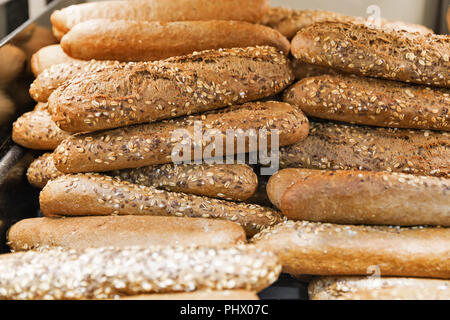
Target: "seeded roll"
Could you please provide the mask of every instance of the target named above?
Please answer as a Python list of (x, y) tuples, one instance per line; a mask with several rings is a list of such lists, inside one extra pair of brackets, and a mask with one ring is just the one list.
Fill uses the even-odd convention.
[(65, 52), (72, 57), (85, 60), (95, 59), (100, 60), (135, 61), (151, 61), (189, 54), (198, 51), (217, 49), (234, 48), (266, 45), (274, 47), (288, 56), (290, 49), (290, 42), (276, 30), (260, 25), (237, 21), (192, 21), (158, 22), (96, 19), (84, 22), (77, 25), (61, 39), (61, 45)]
[(327, 169), (336, 170), (354, 170), (400, 172), (412, 174), (431, 176), (450, 177), (450, 134), (446, 132), (437, 132), (417, 130), (374, 128), (339, 124), (313, 122), (311, 126), (310, 134), (306, 139), (294, 145), (280, 149), (280, 168), (287, 168)]
[(135, 296), (125, 297), (120, 298), (120, 300), (174, 300), (203, 301), (214, 300), (212, 301), (231, 300), (235, 301), (244, 300), (246, 301), (251, 300), (259, 300), (258, 296), (253, 292), (241, 290), (229, 290), (227, 291), (196, 291), (189, 293), (183, 293), (161, 294), (155, 294)]
[(253, 22), (259, 22), (267, 11), (269, 10), (270, 4), (268, 0), (248, 0), (244, 2), (237, 0), (218, 1), (204, 0), (142, 0), (125, 3), (118, 1), (104, 1), (101, 3), (88, 3), (73, 5), (52, 13), (51, 20), (54, 29), (59, 36), (64, 35), (76, 25), (82, 22), (100, 18), (118, 20), (151, 21), (160, 21), (164, 22), (177, 21), (229, 20)]
[(295, 275), (322, 275), (326, 276), (347, 275), (371, 275), (376, 267), (382, 276), (417, 277), (450, 279), (450, 228), (430, 228), (418, 227), (412, 228), (390, 227), (378, 227), (338, 225), (308, 222), (298, 222), (288, 221), (265, 230), (254, 237), (251, 242), (262, 249), (276, 253), (283, 267), (283, 272)]
[(301, 220), (342, 224), (391, 225), (402, 226), (412, 226), (425, 225), (450, 227), (450, 179), (409, 175), (410, 174), (361, 171), (329, 171), (298, 169), (287, 169), (272, 177), (268, 189), (270, 197), (288, 219), (297, 221)]
[(82, 174), (78, 175), (67, 175), (48, 182), (40, 194), (40, 208), (45, 217), (73, 216), (137, 215), (142, 216), (169, 216), (203, 218), (208, 218), (233, 221), (241, 225), (249, 236), (253, 235), (266, 227), (274, 225), (282, 221), (282, 215), (278, 212), (271, 209), (252, 204), (238, 203), (216, 199), (166, 191), (129, 183), (116, 178), (93, 174)]
[(123, 64), (74, 77), (54, 91), (49, 98), (49, 108), (54, 120), (61, 129), (71, 132), (89, 132), (135, 124), (153, 122), (221, 108), (234, 104), (239, 104), (271, 96), (280, 92), (294, 79), (289, 61), (283, 54), (271, 47), (250, 47), (241, 48), (204, 51), (189, 55), (151, 63), (143, 62)]
[(119, 65), (119, 62), (109, 61), (81, 61), (77, 61), (57, 64), (53, 65), (39, 74), (30, 87), (29, 92), (31, 97), (38, 102), (47, 102), (51, 94), (54, 91), (65, 82), (79, 75), (86, 75), (92, 72), (96, 72), (110, 70), (115, 66)]
[(70, 136), (70, 133), (64, 131), (59, 128), (51, 118), (47, 108), (47, 104), (39, 103), (33, 111), (26, 113), (19, 117), (13, 125), (12, 136), (13, 141), (20, 145), (30, 149), (39, 150), (53, 150), (65, 139)]
[[(308, 135), (309, 127), (308, 120), (301, 111), (289, 104), (272, 101), (251, 103), (201, 115), (163, 121), (159, 123), (145, 124), (101, 132), (75, 135), (68, 138), (62, 142), (54, 152), (54, 158), (57, 169), (65, 173), (102, 172), (119, 169), (136, 168), (151, 165), (171, 163), (175, 162), (173, 156), (186, 160), (200, 160), (204, 158), (204, 152), (211, 151), (211, 155), (205, 156), (205, 159), (221, 155), (230, 155), (257, 151), (266, 148), (263, 143), (258, 144), (255, 140), (258, 135), (267, 133), (267, 144), (270, 148), (273, 133), (278, 135), (279, 145), (284, 146), (292, 144), (304, 139)], [(214, 143), (207, 136), (214, 133)], [(241, 150), (236, 146), (242, 141)]]
[(450, 80), (448, 73), (450, 66), (450, 37), (445, 35), (425, 35), (418, 33), (411, 33), (399, 31), (395, 32), (386, 31), (359, 24), (332, 22), (321, 22), (313, 25), (300, 31), (292, 41), (292, 54), (298, 59), (308, 63), (316, 64), (363, 76), (376, 77), (392, 80), (450, 88)]
[(423, 86), (414, 86), (397, 82), (373, 79), (363, 77), (339, 75), (323, 75), (302, 80), (295, 84), (284, 93), (284, 101), (300, 107), (307, 116), (373, 126), (450, 131), (450, 89), (435, 89)]
[(446, 280), (405, 278), (389, 278), (345, 277), (326, 277), (314, 279), (310, 284), (308, 288), (310, 300), (450, 300), (450, 281)]
[(202, 290), (244, 290), (258, 292), (271, 284), (277, 279), (281, 268), (274, 255), (251, 246), (239, 246), (226, 248), (166, 246), (160, 247), (93, 248), (82, 250), (70, 250), (58, 248), (41, 251), (31, 251), (6, 255), (1, 258), (0, 271), (0, 298), (13, 300), (54, 299), (62, 300), (107, 299), (154, 293), (178, 293)]
[(61, 172), (55, 167), (52, 153), (46, 153), (34, 160), (30, 165), (27, 171), (27, 178), (29, 183), (33, 186), (39, 188), (44, 188), (48, 181), (53, 180), (64, 175), (65, 174)]
[(77, 62), (81, 63), (82, 61), (69, 57), (67, 54), (66, 55), (59, 44), (47, 46), (42, 48), (33, 54), (31, 61), (31, 68), (33, 73), (36, 77), (45, 70), (56, 64), (64, 63)]
[(60, 247), (72, 249), (81, 249), (114, 246), (115, 247), (140, 246), (145, 247), (156, 245), (164, 246), (177, 245), (185, 246), (194, 245), (215, 247), (220, 246), (232, 245), (246, 242), (246, 236), (243, 228), (233, 222), (220, 220), (148, 216), (94, 216), (96, 217), (50, 218), (35, 218), (22, 220), (11, 227), (8, 233), (8, 244), (12, 251), (20, 251), (51, 247)]

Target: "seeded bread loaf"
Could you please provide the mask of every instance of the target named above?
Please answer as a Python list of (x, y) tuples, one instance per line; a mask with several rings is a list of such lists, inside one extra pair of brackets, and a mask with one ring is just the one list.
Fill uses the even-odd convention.
[(9, 44), (0, 47), (0, 87), (4, 87), (16, 79), (24, 69), (26, 61), (26, 56), (24, 52), (19, 48)]
[(302, 62), (301, 61), (296, 59), (292, 59), (292, 68), (294, 73), (295, 79), (300, 80), (306, 78), (314, 77), (327, 74), (331, 75), (335, 75), (339, 74), (338, 72), (330, 68), (311, 64)]
[(450, 177), (450, 134), (446, 132), (434, 132), (418, 130), (374, 128), (338, 124), (313, 122), (311, 126), (310, 135), (304, 140), (294, 145), (280, 149), (280, 168), (296, 168), (300, 167), (312, 169), (350, 170), (386, 171), (446, 177)]
[(150, 61), (159, 60), (205, 50), (257, 46), (272, 46), (287, 55), (290, 51), (290, 42), (276, 30), (260, 25), (237, 21), (195, 21), (161, 22), (133, 21), (96, 19), (84, 22), (77, 25), (66, 34), (61, 41), (61, 46), (69, 56), (79, 59), (88, 60), (92, 59), (103, 60), (134, 61)]
[(375, 227), (325, 224), (320, 223), (287, 221), (272, 228), (268, 228), (253, 238), (252, 242), (259, 248), (276, 253), (283, 267), (283, 271), (290, 274), (313, 275), (367, 275), (373, 273), (373, 268), (378, 267), (380, 275), (387, 276), (421, 277), (450, 279), (450, 228), (423, 228)]
[(446, 35), (427, 35), (399, 31), (393, 32), (372, 28), (362, 24), (331, 22), (324, 22), (315, 24), (300, 31), (292, 41), (292, 54), (298, 59), (308, 63), (316, 64), (364, 76), (377, 77), (393, 80), (445, 87), (450, 87), (450, 78), (448, 74), (450, 67), (450, 37)]
[[(309, 123), (306, 117), (296, 108), (284, 103), (274, 102), (257, 102), (229, 108), (207, 114), (163, 121), (159, 123), (144, 124), (94, 133), (74, 135), (63, 141), (54, 152), (55, 166), (64, 173), (103, 172), (112, 170), (132, 168), (175, 162), (173, 156), (177, 156), (188, 161), (192, 158), (196, 160), (218, 157), (221, 151), (223, 155), (252, 152), (265, 148), (262, 143), (259, 147), (253, 138), (266, 130), (268, 135), (267, 142), (269, 148), (272, 138), (272, 130), (277, 130), (280, 146), (290, 145), (303, 139), (308, 135)], [(209, 130), (215, 130), (214, 142), (208, 141)], [(243, 148), (239, 151), (236, 147), (241, 139)], [(210, 156), (205, 156), (208, 150), (212, 152)], [(248, 139), (243, 136), (248, 132)]]
[[(270, 194), (279, 205), (282, 212), (288, 219), (298, 221), (304, 220), (309, 221), (347, 224), (413, 226), (424, 225), (450, 227), (450, 179), (431, 177), (421, 177), (407, 174), (363, 171), (328, 171), (299, 169), (288, 169), (286, 173), (272, 177), (271, 186), (268, 190), (275, 190), (280, 184), (285, 191), (279, 200), (277, 191)], [(291, 173), (295, 170), (299, 173)], [(286, 190), (285, 186), (289, 186)]]
[(254, 300), (259, 300), (258, 296), (253, 292), (241, 290), (231, 290), (227, 291), (196, 291), (189, 293), (156, 294), (144, 295), (125, 297), (120, 298), (120, 300), (173, 300), (196, 301), (206, 301), (211, 300), (218, 301), (229, 300), (238, 301), (243, 300), (247, 301)]
[(308, 286), (309, 296), (310, 300), (450, 300), (450, 281), (446, 280), (405, 278), (343, 277), (325, 277), (314, 279)]
[[(299, 31), (316, 23), (328, 21), (358, 23), (363, 24), (368, 22), (363, 18), (344, 15), (339, 13), (321, 10), (299, 10), (277, 7), (275, 7), (270, 9), (263, 19), (262, 23), (279, 31), (289, 39), (292, 39), (297, 33)], [(381, 20), (381, 28), (389, 30), (394, 30), (398, 31), (402, 30), (410, 32), (417, 32), (425, 34), (431, 34), (434, 32), (425, 26), (401, 22), (392, 22), (382, 19)]]
[(231, 20), (253, 22), (259, 22), (268, 10), (270, 5), (268, 0), (249, 0), (245, 1), (235, 0), (147, 0), (145, 1), (104, 1), (101, 3), (89, 3), (74, 5), (65, 8), (54, 12), (51, 17), (51, 22), (59, 35), (65, 34), (78, 23), (94, 19), (134, 20), (137, 21), (160, 21), (164, 22), (177, 21)]
[[(274, 255), (251, 246), (239, 246), (225, 248), (165, 246), (161, 247), (92, 248), (83, 250), (70, 250), (58, 248), (46, 250), (42, 252), (31, 251), (6, 255), (1, 258), (0, 271), (0, 299), (56, 299), (60, 300), (69, 299), (73, 300), (88, 299), (109, 299), (151, 293), (166, 293), (189, 292), (199, 290), (244, 290), (258, 292), (273, 283), (278, 277), (281, 268)], [(47, 270), (52, 270), (50, 278)]]
[(98, 72), (102, 71), (107, 72), (111, 72), (112, 67), (119, 65), (119, 62), (109, 61), (91, 61), (89, 62), (80, 60), (69, 63), (65, 63), (53, 65), (39, 74), (30, 87), (30, 95), (36, 102), (47, 102), (51, 94), (61, 85), (65, 82), (79, 75), (86, 75), (91, 72)]
[(47, 46), (42, 48), (33, 54), (31, 61), (31, 68), (33, 73), (36, 77), (45, 70), (56, 64), (64, 63), (77, 62), (82, 62), (70, 57), (64, 52), (59, 44)]
[(305, 114), (312, 117), (366, 125), (399, 128), (424, 129), (450, 131), (450, 89), (435, 89), (423, 86), (414, 86), (397, 82), (355, 76), (337, 75), (323, 75), (302, 80), (295, 84), (284, 93), (284, 101), (300, 107)]
[(66, 138), (70, 135), (70, 134), (60, 129), (53, 121), (47, 109), (47, 104), (39, 103), (33, 111), (26, 113), (19, 117), (13, 125), (12, 138), (16, 143), (27, 148), (37, 150), (53, 150)]
[(81, 249), (113, 246), (114, 247), (140, 246), (145, 247), (157, 245), (165, 246), (176, 245), (187, 246), (194, 245), (215, 247), (220, 246), (233, 245), (246, 242), (245, 232), (240, 226), (233, 222), (207, 219), (180, 218), (174, 217), (128, 216), (100, 216), (98, 217), (80, 217), (56, 219), (48, 218), (35, 218), (22, 220), (11, 227), (8, 233), (8, 243), (12, 251), (20, 251), (51, 247), (61, 247), (71, 249)]
[(44, 188), (48, 181), (53, 180), (64, 175), (65, 174), (61, 172), (55, 167), (52, 153), (45, 153), (32, 162), (29, 167), (27, 171), (27, 178), (29, 183), (33, 186), (39, 188)]
[(264, 228), (278, 223), (283, 220), (280, 213), (271, 209), (249, 204), (230, 202), (222, 200), (179, 193), (174, 193), (140, 185), (135, 185), (116, 178), (92, 174), (67, 175), (48, 182), (40, 194), (40, 206), (44, 216), (50, 217), (65, 216), (133, 215), (146, 216), (169, 216), (203, 218), (209, 218), (234, 221), (244, 227), (248, 235), (253, 235)]
[(285, 56), (272, 47), (250, 47), (244, 48), (204, 51), (190, 55), (151, 63), (130, 63), (82, 75), (67, 82), (54, 91), (49, 99), (49, 109), (59, 127), (70, 132), (88, 132), (140, 123), (152, 122), (225, 107), (232, 104), (239, 104), (271, 96), (280, 92), (294, 79), (289, 61)]

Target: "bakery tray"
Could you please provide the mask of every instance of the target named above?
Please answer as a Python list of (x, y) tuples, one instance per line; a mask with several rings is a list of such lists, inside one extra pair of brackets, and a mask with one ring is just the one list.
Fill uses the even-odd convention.
[[(9, 251), (6, 241), (6, 233), (10, 226), (16, 222), (23, 219), (40, 216), (38, 202), (39, 190), (30, 186), (26, 178), (26, 171), (29, 165), (39, 154), (25, 149), (12, 142), (10, 135), (12, 124), (11, 122), (4, 134), (0, 136), (1, 141), (0, 152), (0, 252), (5, 253)], [(295, 279), (288, 275), (281, 275), (278, 281), (270, 287), (266, 289), (259, 294), (260, 298), (264, 300), (268, 299), (273, 300), (290, 300), (307, 299), (307, 284), (301, 281)], [(51, 29), (50, 16), (54, 10), (85, 1), (62, 0), (55, 1), (39, 16), (34, 19), (27, 21), (7, 36), (0, 40), (0, 47), (8, 43), (14, 43), (25, 32), (31, 27), (36, 26), (40, 26)], [(23, 81), (22, 86), (26, 90), (33, 79), (31, 77), (19, 77), (19, 81)], [(33, 106), (32, 102), (19, 106), (19, 110), (26, 111), (31, 110)]]

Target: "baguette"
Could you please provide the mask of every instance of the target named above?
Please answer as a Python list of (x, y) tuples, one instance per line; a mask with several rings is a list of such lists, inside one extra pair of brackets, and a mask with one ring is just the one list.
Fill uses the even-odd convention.
[(354, 277), (326, 277), (315, 279), (310, 283), (308, 288), (310, 300), (450, 300), (450, 281), (446, 280), (405, 278), (376, 278)]
[[(246, 131), (251, 136), (266, 131), (270, 137), (267, 142), (272, 142), (271, 130), (277, 130), (280, 146), (290, 145), (303, 139), (308, 135), (309, 125), (307, 118), (297, 109), (285, 103), (273, 102), (257, 102), (229, 108), (212, 113), (171, 120), (166, 120), (159, 123), (144, 124), (94, 133), (73, 135), (63, 141), (54, 152), (55, 166), (63, 173), (102, 172), (119, 169), (136, 168), (143, 166), (172, 163), (173, 155), (178, 153), (178, 146), (186, 144), (187, 151), (183, 150), (183, 159), (190, 161), (188, 151), (194, 160), (200, 160), (216, 156), (221, 150), (223, 155), (232, 155), (237, 153), (237, 140), (243, 138)], [(249, 142), (253, 139), (245, 138), (245, 150), (239, 151), (245, 153), (259, 151), (262, 147)], [(216, 134), (213, 145), (207, 138), (208, 130), (214, 130)], [(203, 156), (204, 151), (212, 146), (217, 148), (212, 156)], [(186, 130), (187, 138), (172, 136), (180, 130)], [(196, 145), (201, 154), (193, 149)], [(230, 136), (230, 130), (235, 131)], [(198, 137), (201, 130), (202, 136)]]
[(310, 135), (303, 141), (291, 146), (280, 149), (280, 168), (289, 168), (300, 167), (312, 169), (385, 171), (431, 176), (450, 177), (450, 134), (446, 132), (417, 131), (402, 129), (391, 129), (362, 127), (329, 123), (320, 123), (316, 122), (311, 124)]
[(16, 79), (24, 69), (26, 61), (26, 56), (24, 52), (19, 48), (9, 44), (0, 47), (0, 87), (5, 87)]
[(250, 0), (246, 1), (234, 0), (148, 0), (144, 1), (105, 1), (101, 3), (90, 3), (74, 5), (55, 11), (51, 16), (51, 20), (54, 29), (58, 35), (66, 34), (70, 30), (76, 25), (82, 22), (95, 19), (131, 20), (140, 21), (159, 21), (163, 22), (178, 21), (228, 20), (243, 21), (251, 22), (255, 23), (260, 21), (264, 15), (269, 9), (270, 5), (268, 0)]
[[(164, 165), (143, 167), (134, 169), (117, 170), (106, 174), (131, 183), (165, 190), (234, 201), (245, 201), (253, 197), (258, 187), (258, 179), (251, 167), (244, 165), (237, 164), (233, 165), (181, 165), (168, 164)], [(54, 164), (53, 155), (49, 152), (34, 161), (30, 166), (27, 173), (27, 177), (30, 184), (38, 188), (43, 188), (50, 180), (54, 180), (64, 175), (64, 173), (58, 171)]]
[[(361, 17), (348, 16), (339, 13), (321, 10), (299, 10), (275, 7), (270, 9), (263, 19), (262, 23), (279, 31), (289, 39), (292, 39), (299, 31), (316, 23), (328, 21), (340, 22), (357, 23), (363, 24), (369, 22)], [(424, 34), (434, 34), (433, 30), (421, 25), (401, 22), (393, 22), (381, 19), (381, 28), (388, 30), (400, 31), (417, 32)]]
[(250, 237), (264, 228), (282, 222), (282, 215), (278, 212), (271, 209), (249, 204), (232, 202), (186, 194), (169, 192), (150, 187), (135, 185), (116, 178), (92, 174), (85, 175), (67, 175), (48, 182), (40, 194), (40, 208), (45, 217), (70, 216), (117, 215), (162, 216), (170, 216), (200, 218), (209, 218), (232, 221), (241, 225)]
[(8, 233), (8, 243), (12, 251), (23, 251), (49, 247), (61, 247), (71, 249), (81, 249), (103, 247), (116, 247), (139, 246), (146, 247), (154, 245), (168, 246), (173, 245), (180, 245), (184, 246), (193, 245), (214, 247), (219, 246), (233, 245), (246, 242), (245, 231), (234, 222), (206, 219), (181, 218), (173, 217), (129, 216), (112, 216), (110, 217), (81, 217), (57, 219), (45, 218), (35, 218), (22, 220), (11, 227)]
[(283, 101), (299, 107), (309, 116), (319, 118), (373, 126), (450, 131), (450, 89), (434, 89), (422, 86), (413, 86), (392, 81), (388, 81), (355, 76), (335, 75), (323, 75), (316, 77), (309, 78), (298, 82), (285, 92)]
[(88, 62), (79, 60), (68, 63), (63, 63), (54, 65), (40, 73), (31, 85), (29, 92), (31, 97), (38, 102), (47, 102), (51, 94), (54, 91), (65, 82), (79, 75), (85, 75), (91, 72), (99, 72), (103, 70), (106, 72), (111, 72), (112, 67), (119, 65), (119, 62), (109, 61), (92, 61)]
[(373, 28), (360, 24), (329, 22), (322, 22), (301, 30), (292, 41), (292, 53), (296, 58), (305, 62), (333, 68), (339, 70), (364, 76), (377, 77), (392, 80), (444, 87), (450, 87), (450, 78), (447, 73), (450, 68), (450, 37), (445, 35), (426, 35), (403, 32), (391, 32)]
[(268, 228), (254, 237), (252, 241), (257, 247), (276, 253), (283, 266), (283, 272), (295, 275), (367, 275), (373, 267), (378, 267), (382, 276), (421, 277), (450, 279), (450, 228), (422, 228), (376, 227), (324, 224), (320, 223), (287, 221), (272, 228)]
[(170, 22), (166, 23), (156, 22), (96, 19), (80, 23), (64, 36), (60, 45), (69, 56), (79, 59), (88, 60), (92, 59), (103, 60), (134, 61), (149, 61), (160, 60), (172, 57), (186, 55), (198, 51), (227, 48), (258, 46), (272, 46), (287, 55), (290, 51), (290, 42), (276, 30), (264, 26), (237, 21), (202, 21)]
[(33, 111), (26, 113), (19, 117), (13, 125), (12, 137), (13, 141), (20, 145), (33, 150), (53, 150), (65, 139), (70, 136), (70, 134), (60, 129), (53, 121), (47, 109), (47, 105), (40, 102)]
[(31, 59), (31, 69), (33, 73), (36, 77), (46, 69), (47, 69), (54, 65), (62, 63), (78, 62), (81, 63), (81, 61), (70, 57), (66, 54), (64, 52), (59, 44), (47, 46), (42, 48), (35, 53), (33, 55)]
[[(431, 177), (420, 177), (408, 174), (358, 171), (327, 171), (296, 169), (289, 169), (284, 174), (285, 178), (275, 177), (271, 189), (276, 189), (279, 181), (282, 189), (286, 190), (279, 201), (277, 201), (278, 195), (275, 191), (275, 202), (280, 205), (281, 212), (290, 220), (301, 220), (342, 224), (388, 225), (407, 226), (427, 225), (450, 227), (450, 179)], [(294, 175), (293, 170), (299, 171)]]
[(211, 300), (216, 301), (230, 300), (237, 301), (245, 300), (246, 301), (255, 300), (259, 300), (258, 296), (253, 292), (241, 290), (233, 290), (231, 291), (196, 291), (189, 293), (156, 294), (144, 295), (136, 296), (132, 296), (120, 298), (120, 300), (167, 300), (202, 301), (207, 301)]
[(70, 250), (58, 248), (46, 250), (42, 252), (31, 251), (6, 255), (1, 259), (0, 270), (0, 299), (24, 299), (28, 300), (43, 299), (73, 300), (88, 299), (108, 299), (154, 293), (178, 293), (200, 290), (244, 290), (258, 292), (273, 283), (278, 277), (281, 267), (272, 253), (262, 251), (252, 246), (240, 246), (226, 248), (165, 246), (161, 247), (92, 248), (83, 250)]
[(250, 47), (230, 49), (205, 51), (160, 62), (146, 63), (130, 63), (102, 70), (75, 78), (56, 89), (49, 98), (50, 112), (60, 128), (70, 132), (87, 132), (120, 127), (133, 124), (152, 122), (225, 107), (232, 104), (239, 104), (271, 96), (280, 92), (293, 80), (292, 71), (287, 58), (273, 47)]

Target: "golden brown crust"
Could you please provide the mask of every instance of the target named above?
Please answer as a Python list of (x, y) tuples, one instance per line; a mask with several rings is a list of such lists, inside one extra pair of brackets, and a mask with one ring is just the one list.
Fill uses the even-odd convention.
[(85, 60), (95, 59), (100, 60), (139, 61), (150, 61), (166, 59), (170, 57), (186, 55), (198, 51), (239, 47), (262, 46), (266, 45), (274, 47), (288, 55), (290, 51), (290, 42), (276, 30), (260, 25), (237, 21), (200, 21), (156, 22), (96, 19), (84, 22), (77, 25), (62, 38), (61, 45), (65, 52), (72, 57)]
[(405, 278), (383, 278), (351, 277), (326, 277), (314, 279), (310, 284), (308, 288), (310, 300), (450, 300), (450, 281), (446, 280)]
[(52, 153), (46, 153), (33, 161), (27, 171), (27, 178), (29, 183), (35, 187), (40, 188), (44, 188), (48, 181), (53, 180), (64, 175), (64, 173), (58, 171), (54, 164), (53, 156)]
[(446, 132), (434, 132), (418, 130), (374, 128), (330, 123), (311, 123), (310, 135), (300, 143), (280, 149), (280, 168), (296, 168), (300, 167), (314, 169), (349, 170), (386, 171), (423, 175), (450, 177), (450, 134)]
[(271, 96), (280, 92), (293, 80), (293, 75), (287, 58), (273, 47), (250, 47), (229, 49), (204, 51), (185, 56), (149, 63), (144, 62), (121, 64), (115, 67), (80, 75), (56, 89), (49, 98), (49, 109), (59, 127), (70, 132), (89, 132), (135, 124), (152, 122), (221, 108), (234, 104), (239, 104)]
[(450, 131), (450, 89), (435, 89), (423, 86), (415, 86), (392, 81), (380, 80), (356, 76), (334, 75), (323, 75), (300, 81), (287, 90), (284, 95), (284, 101), (300, 107), (309, 116), (319, 118), (373, 126)]
[(146, 216), (95, 216), (93, 217), (54, 218), (36, 218), (23, 220), (12, 226), (8, 233), (8, 244), (13, 251), (23, 251), (49, 247), (61, 247), (71, 249), (81, 249), (113, 246), (114, 247), (141, 246), (145, 247), (157, 245), (165, 246), (176, 245), (187, 246), (194, 245), (211, 247), (233, 245), (246, 242), (246, 236), (244, 230), (238, 225), (233, 222), (208, 219)]
[(25, 64), (26, 60), (26, 56), (24, 52), (19, 48), (9, 44), (0, 47), (0, 87), (3, 87), (15, 80), (24, 69)]
[(47, 46), (42, 48), (35, 53), (33, 55), (31, 59), (31, 68), (33, 73), (36, 77), (46, 69), (47, 69), (54, 65), (62, 63), (82, 62), (78, 60), (70, 57), (66, 54), (64, 52), (59, 44)]
[[(280, 200), (282, 213), (289, 219), (297, 221), (301, 220), (342, 224), (355, 224), (409, 226), (425, 225), (450, 227), (450, 179), (431, 177), (420, 177), (408, 174), (358, 171), (328, 171), (295, 169), (290, 169), (284, 175), (292, 174), (282, 182), (280, 189), (286, 189)], [(287, 184), (292, 183), (287, 189), (283, 188), (283, 184)]]
[(140, 186), (128, 183), (115, 178), (93, 174), (85, 175), (67, 175), (48, 182), (40, 195), (40, 206), (43, 213), (46, 217), (63, 216), (121, 215), (138, 215), (167, 216), (209, 218), (233, 221), (243, 226), (248, 235), (252, 235), (267, 227), (283, 221), (280, 213), (271, 209), (251, 204), (228, 202), (228, 201), (179, 193), (168, 192), (151, 187)]
[(362, 24), (330, 22), (322, 22), (304, 29), (298, 33), (292, 42), (292, 53), (296, 58), (308, 63), (316, 64), (364, 76), (376, 77), (420, 84), (444, 87), (450, 87), (450, 79), (447, 74), (450, 67), (450, 37), (445, 35), (427, 35), (399, 31), (393, 32), (372, 28)]
[(183, 300), (194, 301), (223, 300), (231, 300), (236, 301), (243, 300), (247, 301), (252, 300), (259, 300), (258, 296), (254, 292), (239, 290), (234, 290), (230, 291), (197, 291), (190, 293), (183, 293), (161, 294), (156, 294), (135, 296), (125, 297), (120, 298), (120, 300)]
[(189, 292), (200, 290), (243, 290), (257, 292), (272, 284), (278, 277), (281, 267), (273, 254), (248, 245), (240, 245), (226, 248), (165, 246), (116, 248), (112, 247), (87, 249), (83, 250), (49, 249), (41, 252), (31, 251), (0, 256), (1, 261), (0, 268), (0, 299), (21, 299), (25, 300), (40, 299), (76, 300), (81, 299), (110, 299), (143, 294)]
[(291, 274), (320, 275), (365, 275), (372, 274), (374, 268), (379, 270), (381, 276), (421, 277), (450, 279), (450, 228), (424, 228), (376, 227), (341, 225), (289, 221), (265, 230), (251, 240), (258, 247), (276, 253), (283, 266), (283, 271)]
[[(54, 152), (55, 166), (61, 171), (65, 173), (98, 172), (160, 164), (172, 163), (172, 153), (177, 151), (180, 143), (187, 140), (180, 136), (178, 140), (171, 136), (175, 130), (187, 130), (192, 141), (190, 146), (192, 158), (199, 161), (207, 147), (211, 149), (211, 142), (207, 138), (207, 130), (214, 130), (218, 133), (215, 137), (216, 147), (220, 148), (219, 137), (222, 137), (223, 155), (227, 154), (227, 145), (230, 152), (237, 153), (237, 137), (242, 137), (242, 133), (254, 131), (257, 135), (260, 130), (267, 130), (269, 136), (267, 142), (270, 147), (271, 139), (271, 130), (278, 130), (280, 146), (289, 145), (304, 139), (308, 135), (309, 123), (306, 117), (296, 108), (284, 103), (274, 102), (257, 102), (229, 108), (206, 114), (148, 124), (139, 125), (94, 133), (74, 135), (63, 141)], [(253, 139), (245, 139), (246, 152), (254, 152), (258, 146), (248, 143)], [(194, 136), (195, 121), (198, 128), (202, 130), (202, 137)], [(194, 143), (202, 148), (202, 155), (194, 151)], [(228, 130), (234, 130), (235, 135), (228, 134), (231, 138), (226, 138)], [(212, 157), (217, 156), (213, 149)], [(197, 122), (201, 120), (201, 129)], [(190, 155), (182, 154), (188, 159)]]
[(51, 17), (51, 21), (58, 34), (65, 34), (77, 24), (88, 20), (97, 19), (130, 20), (141, 21), (160, 21), (164, 22), (177, 21), (229, 20), (253, 22), (259, 22), (269, 9), (270, 5), (268, 0), (250, 0), (246, 1), (234, 0), (221, 1), (199, 0), (149, 0), (145, 1), (135, 1), (126, 3), (118, 1), (107, 1), (100, 3), (93, 3), (73, 5), (54, 12)]
[(12, 138), (16, 143), (27, 148), (37, 150), (53, 150), (66, 138), (70, 136), (70, 134), (60, 129), (51, 118), (47, 108), (46, 104), (40, 103), (33, 111), (26, 113), (19, 117), (13, 125)]

